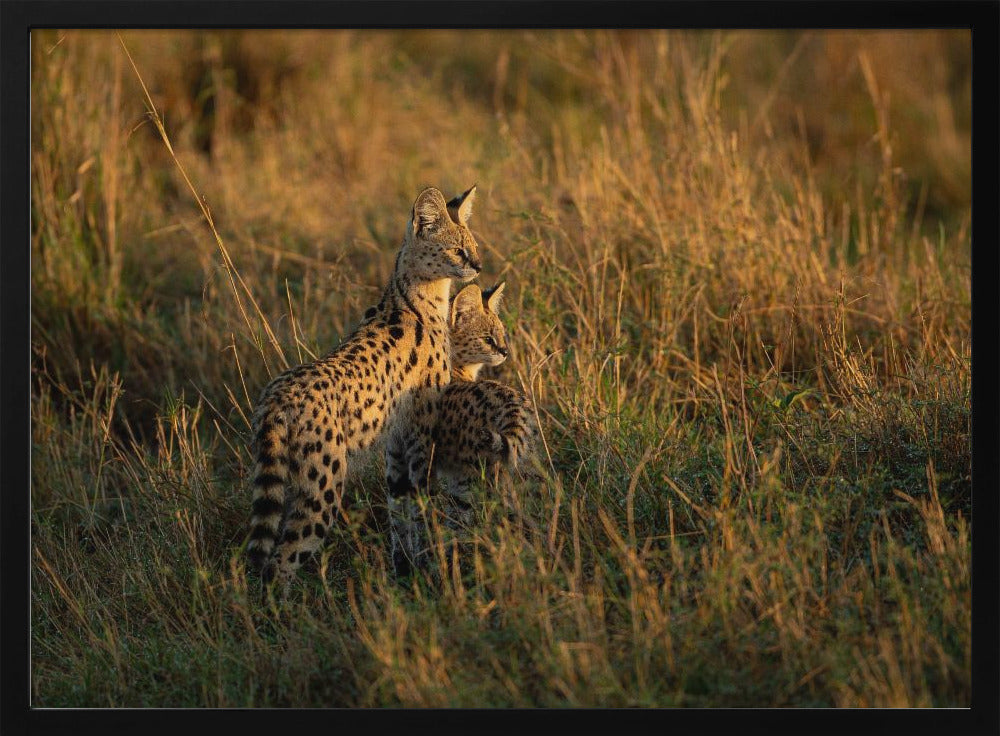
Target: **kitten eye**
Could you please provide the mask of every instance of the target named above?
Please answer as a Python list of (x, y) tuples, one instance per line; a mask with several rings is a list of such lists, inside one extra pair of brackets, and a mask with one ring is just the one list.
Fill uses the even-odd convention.
[(492, 348), (497, 348), (498, 346), (495, 340), (491, 336), (487, 336), (485, 340), (488, 346)]

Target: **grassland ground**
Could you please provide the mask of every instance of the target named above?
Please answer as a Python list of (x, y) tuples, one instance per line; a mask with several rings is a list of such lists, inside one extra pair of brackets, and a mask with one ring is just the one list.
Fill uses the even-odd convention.
[[(34, 706), (342, 706), (351, 707), (696, 706), (967, 706), (971, 696), (970, 203), (971, 35), (967, 32), (193, 32), (45, 31), (32, 33), (32, 232), (31, 693)], [(476, 181), (480, 187), (473, 225), (485, 263), (484, 284), (504, 277), (512, 358), (489, 375), (521, 387), (533, 398), (543, 435), (535, 477), (482, 486), (475, 521), (454, 535), (439, 525), (440, 502), (427, 498), (426, 521), (439, 566), (405, 581), (388, 570), (385, 501), (378, 452), (357, 466), (349, 484), (352, 523), (336, 529), (317, 567), (300, 575), (288, 602), (262, 607), (241, 555), (249, 516), (248, 416), (261, 388), (282, 369), (324, 353), (348, 332), (388, 279), (412, 198), (426, 184), (457, 194)], [(462, 564), (449, 572), (443, 561), (450, 546)]]

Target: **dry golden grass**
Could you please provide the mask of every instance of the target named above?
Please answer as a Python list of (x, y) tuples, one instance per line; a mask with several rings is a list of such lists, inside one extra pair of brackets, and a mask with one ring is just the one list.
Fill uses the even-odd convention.
[[(373, 32), (131, 32), (115, 33), (51, 31), (33, 35), (32, 86), (32, 694), (41, 706), (963, 706), (971, 694), (970, 511), (970, 38), (968, 33)], [(247, 417), (269, 376), (334, 346), (378, 294), (391, 269), (409, 204), (423, 184), (458, 192), (476, 181), (481, 189), (473, 225), (487, 264), (483, 280), (508, 279), (506, 313), (514, 355), (495, 374), (532, 393), (544, 436), (537, 480), (502, 483), (484, 498), (475, 526), (455, 540), (438, 527), (432, 498), (426, 515), (439, 575), (398, 582), (387, 570), (380, 460), (374, 457), (352, 480), (354, 524), (335, 532), (318, 570), (304, 575), (286, 606), (261, 609), (240, 557), (249, 514)], [(458, 549), (463, 569), (448, 573), (445, 547)]]

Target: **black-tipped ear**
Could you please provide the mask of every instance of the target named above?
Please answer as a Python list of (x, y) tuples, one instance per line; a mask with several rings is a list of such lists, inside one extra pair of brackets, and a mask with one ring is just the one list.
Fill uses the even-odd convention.
[(482, 309), (482, 294), (478, 285), (474, 284), (468, 284), (457, 293), (452, 302), (450, 316), (450, 324), (454, 325), (459, 316), (471, 313)]
[(447, 203), (448, 212), (454, 222), (465, 225), (471, 215), (477, 188), (475, 184), (462, 194), (455, 197)]
[(503, 280), (490, 289), (482, 291), (482, 299), (484, 307), (495, 314), (499, 315), (499, 310), (502, 305), (502, 297), (506, 282)]
[(447, 216), (447, 205), (441, 192), (433, 187), (428, 187), (420, 192), (413, 205), (412, 218), (413, 229), (416, 234), (426, 228), (433, 228), (441, 222), (442, 218)]

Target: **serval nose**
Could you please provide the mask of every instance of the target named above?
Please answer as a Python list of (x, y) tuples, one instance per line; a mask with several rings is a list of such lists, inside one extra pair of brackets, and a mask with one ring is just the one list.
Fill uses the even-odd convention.
[(482, 269), (482, 262), (478, 255), (473, 256), (467, 248), (463, 252), (464, 258), (471, 268), (473, 268), (478, 274)]

